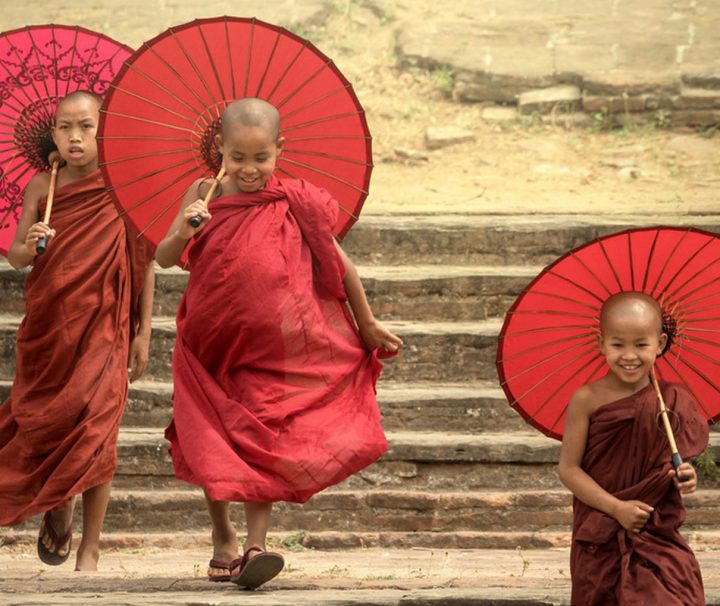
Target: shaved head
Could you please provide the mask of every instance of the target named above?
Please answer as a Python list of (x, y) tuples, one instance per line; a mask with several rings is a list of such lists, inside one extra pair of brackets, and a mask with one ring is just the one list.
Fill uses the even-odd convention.
[(77, 90), (62, 98), (58, 103), (55, 111), (56, 115), (61, 111), (67, 103), (73, 102), (82, 99), (88, 99), (96, 103), (98, 108), (102, 105), (103, 99), (98, 95), (92, 92), (85, 90)]
[(271, 132), (273, 140), (277, 140), (279, 136), (280, 116), (278, 110), (271, 104), (261, 99), (255, 98), (245, 98), (232, 102), (224, 111), (221, 120), (221, 134), (223, 138), (226, 138), (229, 131), (234, 125), (239, 124), (248, 127), (259, 127), (268, 129)]
[(661, 307), (653, 297), (641, 292), (623, 292), (611, 296), (604, 302), (601, 308), (600, 321), (601, 332), (604, 332), (609, 322), (616, 319), (633, 320), (640, 322), (652, 322), (657, 328), (658, 335), (663, 333), (663, 324)]

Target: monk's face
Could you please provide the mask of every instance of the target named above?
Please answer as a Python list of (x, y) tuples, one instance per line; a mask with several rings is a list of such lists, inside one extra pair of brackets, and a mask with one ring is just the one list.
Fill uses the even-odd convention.
[(618, 305), (608, 313), (601, 327), (600, 346), (610, 369), (624, 384), (639, 385), (645, 383), (657, 357), (662, 351), (668, 337), (662, 331), (662, 320), (658, 316), (657, 311), (643, 301), (631, 300)]
[(99, 104), (94, 98), (83, 96), (78, 97), (61, 102), (56, 111), (55, 122), (52, 131), (52, 137), (61, 156), (67, 164), (76, 167), (84, 167), (97, 162), (98, 155), (96, 139), (97, 128), (99, 119)]
[(229, 127), (224, 137), (219, 138), (219, 148), (224, 160), (226, 172), (241, 192), (254, 192), (262, 189), (273, 172), (282, 147), (282, 138), (276, 141), (271, 130), (263, 126), (247, 126), (237, 122)]

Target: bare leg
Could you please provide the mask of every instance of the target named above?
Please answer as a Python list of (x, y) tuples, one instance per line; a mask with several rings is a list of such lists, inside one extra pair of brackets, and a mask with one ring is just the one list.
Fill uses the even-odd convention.
[(99, 547), (100, 535), (108, 505), (111, 489), (111, 482), (106, 482), (85, 491), (82, 496), (83, 502), (83, 526), (82, 539), (77, 551), (75, 571), (96, 571), (99, 557)]
[[(55, 530), (58, 537), (62, 537), (70, 526), (72, 522), (75, 502), (75, 497), (71, 497), (66, 503), (62, 509), (55, 509), (51, 511), (52, 526)], [(41, 530), (41, 538), (42, 542), (47, 549), (55, 552), (59, 556), (64, 556), (69, 552), (70, 548), (69, 543), (59, 546), (55, 545), (47, 532), (44, 532), (44, 526)]]
[[(266, 549), (266, 537), (270, 522), (273, 503), (265, 503), (249, 502), (245, 504), (245, 510), (247, 529), (247, 538), (244, 545), (243, 551), (247, 551), (250, 547), (256, 546)], [(251, 559), (259, 554), (255, 551), (247, 556)]]
[[(206, 492), (205, 497), (213, 528), (212, 534), (213, 546), (213, 558), (228, 563), (238, 558), (238, 544), (236, 531), (230, 518), (229, 511), (229, 503), (226, 501), (213, 501)], [(210, 568), (209, 573), (211, 576), (216, 575), (226, 575), (227, 571), (222, 569), (214, 568)]]

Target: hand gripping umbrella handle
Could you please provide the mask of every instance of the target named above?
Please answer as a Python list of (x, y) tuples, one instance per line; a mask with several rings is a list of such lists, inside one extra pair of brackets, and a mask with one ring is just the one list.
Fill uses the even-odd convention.
[[(683, 462), (681, 455), (679, 454), (675, 439), (669, 419), (668, 413), (655, 373), (654, 368), (652, 368), (650, 374), (651, 380), (658, 397), (660, 414), (668, 439), (671, 450), (671, 459), (673, 467), (676, 471)], [(678, 475), (678, 481), (683, 482), (691, 479), (686, 476), (682, 476)]]
[[(54, 159), (52, 162), (52, 167), (49, 187), (43, 222), (48, 225), (50, 219), (55, 189), (59, 163), (59, 159)], [(36, 246), (36, 250), (39, 255), (43, 255), (47, 250), (48, 239), (45, 235), (38, 240)]]
[[(204, 199), (206, 206), (214, 194), (217, 187), (225, 173), (225, 168), (223, 164), (218, 172), (209, 190)], [(195, 228), (199, 227), (202, 222), (202, 217), (198, 216), (194, 216), (189, 219), (188, 222), (191, 226)]]

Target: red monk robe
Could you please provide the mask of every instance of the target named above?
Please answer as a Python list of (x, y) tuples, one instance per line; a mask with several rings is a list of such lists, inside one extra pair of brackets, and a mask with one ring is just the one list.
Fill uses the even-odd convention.
[[(51, 221), (57, 232), (44, 256), (37, 256), (25, 283), (26, 313), (17, 333), (16, 373), (9, 399), (0, 406), (0, 525), (16, 525), (35, 515), (60, 506), (66, 499), (112, 479), (115, 469), (118, 430), (128, 390), (128, 351), (135, 321), (134, 315), (151, 251), (126, 232), (126, 226), (106, 192), (100, 170), (56, 190)], [(46, 199), (41, 199), (39, 211), (42, 216)]]
[(173, 360), (174, 382), (174, 418), (166, 432), (177, 478), (204, 487), (213, 500), (249, 502), (305, 501), (321, 489), (339, 482), (377, 459), (387, 448), (373, 388), (381, 367), (374, 354), (365, 349), (345, 302), (342, 263), (334, 247), (331, 230), (337, 217), (338, 205), (327, 193), (305, 182), (271, 177), (262, 191), (218, 197), (208, 205), (213, 218), (198, 236), (190, 252), (191, 275), (177, 314), (177, 337)]
[[(602, 406), (591, 415), (587, 441), (582, 467), (601, 487), (622, 500), (639, 500), (653, 506), (654, 510), (642, 531), (638, 534), (624, 530), (616, 520), (574, 499), (573, 541), (571, 550), (572, 606), (648, 605), (677, 606), (700, 606), (705, 603), (700, 569), (693, 553), (678, 530), (686, 517), (681, 494), (667, 475), (672, 467), (667, 437), (657, 424), (658, 399), (651, 384), (635, 394)], [(678, 418), (673, 422), (679, 452), (686, 459), (699, 455), (708, 444), (708, 427), (687, 392), (680, 385), (660, 383), (667, 407), (675, 412)]]

